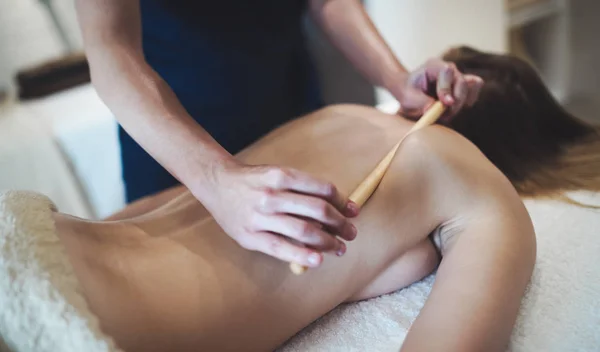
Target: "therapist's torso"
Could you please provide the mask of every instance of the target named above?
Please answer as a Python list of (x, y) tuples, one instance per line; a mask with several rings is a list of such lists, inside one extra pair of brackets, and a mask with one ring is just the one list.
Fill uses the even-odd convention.
[(143, 50), (147, 61), (169, 85), (189, 113), (222, 145), (233, 154), (287, 120), (315, 109), (321, 104), (317, 80), (305, 44), (302, 28), (302, 18), (306, 5), (304, 0), (141, 0)]

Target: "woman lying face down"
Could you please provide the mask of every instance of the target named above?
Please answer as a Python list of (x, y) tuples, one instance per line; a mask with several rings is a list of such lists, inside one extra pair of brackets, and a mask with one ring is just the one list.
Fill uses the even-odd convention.
[[(550, 171), (573, 150), (585, 150), (594, 130), (554, 111), (559, 106), (543, 106), (545, 102), (533, 102), (550, 119), (565, 118), (560, 121), (546, 121), (526, 108), (529, 95), (537, 97), (539, 86), (526, 85), (529, 75), (512, 77), (525, 87), (518, 91), (524, 101), (512, 113), (527, 112), (529, 130), (521, 131), (538, 141), (560, 124), (577, 126), (570, 139), (535, 144), (514, 158), (517, 133), (495, 143), (486, 143), (493, 131), (474, 113), (492, 115), (503, 101), (486, 97), (497, 86), (516, 84), (484, 77), (486, 84), (481, 101), (454, 120), (451, 126), (478, 145), (482, 151), (458, 133), (437, 125), (408, 136), (377, 191), (353, 221), (360, 236), (348, 243), (346, 252), (341, 258), (329, 252), (321, 266), (297, 277), (288, 270), (288, 264), (254, 251), (245, 250), (227, 236), (197, 201), (183, 189), (174, 189), (132, 205), (107, 221), (91, 222), (55, 213), (58, 233), (65, 246), (92, 311), (99, 317), (102, 327), (125, 351), (271, 351), (303, 328), (341, 303), (365, 299), (395, 291), (420, 279), (439, 268), (430, 297), (403, 343), (402, 351), (504, 351), (535, 261), (535, 237), (531, 223), (518, 193), (556, 194), (571, 185), (574, 172), (564, 172), (545, 183), (533, 176)], [(412, 122), (365, 107), (348, 105), (327, 108), (283, 125), (237, 156), (247, 164), (276, 164), (299, 169), (335, 183), (346, 195), (370, 172), (384, 154), (410, 129)], [(502, 68), (505, 57), (471, 52), (461, 53), (455, 61), (462, 70), (490, 70)], [(527, 158), (536, 159), (537, 167), (528, 169)], [(478, 59), (465, 62), (467, 55), (483, 55)], [(593, 189), (591, 181), (578, 187)], [(300, 227), (297, 234), (311, 236)], [(532, 179), (537, 188), (525, 187)], [(484, 138), (477, 139), (479, 127)], [(547, 156), (538, 162), (538, 154)]]
[[(185, 193), (142, 215), (111, 222), (88, 222), (56, 214), (57, 227), (92, 310), (99, 318), (103, 328), (126, 351), (168, 350), (173, 351), (271, 351), (303, 328), (341, 303), (377, 296), (405, 287), (432, 272), (439, 262), (438, 255), (443, 257), (430, 299), (405, 342), (404, 350), (427, 347), (431, 350), (502, 350), (508, 338), (536, 256), (534, 234), (527, 212), (510, 182), (470, 143), (452, 131), (436, 126), (412, 135), (407, 139), (379, 188), (354, 221), (360, 235), (347, 245), (347, 253), (341, 257), (330, 254), (321, 266), (299, 277), (290, 273), (287, 263), (244, 249), (225, 234), (211, 217), (199, 217), (202, 207)], [(249, 163), (277, 164), (297, 168), (333, 182), (347, 194), (365, 177), (379, 160), (410, 128), (411, 122), (358, 106), (340, 106), (322, 110), (281, 127), (242, 153), (239, 157)]]

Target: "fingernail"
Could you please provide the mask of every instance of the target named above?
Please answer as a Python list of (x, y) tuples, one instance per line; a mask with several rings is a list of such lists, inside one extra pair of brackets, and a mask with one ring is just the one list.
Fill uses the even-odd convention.
[(341, 241), (341, 245), (336, 254), (339, 257), (343, 256), (346, 252), (346, 245), (342, 242)]
[(355, 225), (351, 223), (350, 222), (351, 232), (351, 236), (350, 240), (354, 240), (356, 238), (357, 234), (357, 229)]
[(352, 201), (349, 201), (346, 206), (351, 215), (354, 216), (358, 215), (360, 209), (356, 203)]
[(446, 95), (445, 98), (446, 103), (451, 104), (455, 103), (454, 102), (454, 100), (451, 95)]
[(315, 266), (319, 264), (321, 259), (321, 257), (319, 254), (315, 253), (311, 254), (310, 254), (307, 259), (310, 264)]

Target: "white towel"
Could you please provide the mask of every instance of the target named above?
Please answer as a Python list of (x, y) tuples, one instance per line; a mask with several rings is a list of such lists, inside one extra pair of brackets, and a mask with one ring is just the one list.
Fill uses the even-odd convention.
[(56, 235), (52, 212), (54, 205), (48, 198), (31, 192), (0, 192), (0, 350), (20, 352), (114, 352), (118, 351), (110, 339), (102, 334), (97, 320), (88, 308), (63, 247)]
[[(88, 309), (63, 248), (56, 234), (51, 215), (52, 203), (45, 197), (30, 193), (8, 192), (0, 195), (0, 345), (2, 351), (2, 339), (11, 351), (34, 351), (38, 352), (71, 351), (117, 351), (112, 341), (100, 332), (97, 320)], [(526, 352), (600, 351), (600, 212), (551, 201), (528, 201), (526, 204), (532, 216), (538, 239), (538, 257), (535, 270), (510, 342), (509, 351)], [(315, 351), (394, 351), (398, 351), (411, 324), (417, 316), (427, 297), (434, 279), (434, 275), (393, 294), (366, 301), (340, 306), (305, 329), (280, 348), (278, 352)], [(578, 200), (600, 205), (600, 195), (582, 195)]]
[(398, 352), (407, 333), (409, 328), (419, 313), (430, 291), (435, 277), (431, 275), (406, 289), (393, 294), (383, 296), (369, 300), (340, 306), (308, 327), (280, 348), (277, 352), (301, 352), (323, 351), (358, 352), (370, 351), (385, 352)]

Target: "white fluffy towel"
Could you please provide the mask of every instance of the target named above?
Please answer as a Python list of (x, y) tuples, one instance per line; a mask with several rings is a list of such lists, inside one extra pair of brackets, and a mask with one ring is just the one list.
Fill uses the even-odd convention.
[(25, 352), (111, 352), (118, 351), (113, 342), (101, 333), (97, 320), (89, 310), (62, 245), (56, 235), (52, 213), (54, 205), (48, 198), (31, 192), (0, 192), (0, 351)]
[[(52, 214), (53, 205), (46, 197), (26, 192), (0, 192), (0, 350), (19, 352), (117, 352), (114, 342), (101, 333), (97, 319), (88, 309), (63, 247), (56, 234)], [(538, 240), (538, 256), (533, 276), (508, 348), (512, 352), (600, 352), (600, 212), (551, 201), (526, 201), (535, 226)], [(279, 352), (331, 351), (350, 352), (357, 351), (398, 352), (409, 328), (425, 302), (434, 280), (434, 275), (395, 293), (367, 301), (340, 306), (305, 329), (280, 348)], [(582, 194), (577, 200), (593, 204), (600, 204), (600, 194)]]

